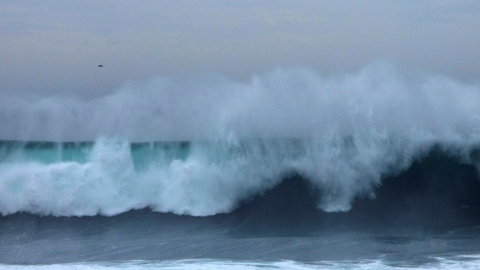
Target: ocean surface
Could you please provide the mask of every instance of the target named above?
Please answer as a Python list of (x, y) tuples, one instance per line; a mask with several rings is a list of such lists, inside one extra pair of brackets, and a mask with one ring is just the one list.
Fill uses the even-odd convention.
[(391, 65), (375, 64), (364, 68), (357, 73), (326, 76), (304, 69), (281, 69), (256, 76), (246, 83), (211, 75), (181, 81), (165, 78), (130, 84), (109, 95), (85, 100), (63, 97), (32, 98), (0, 95), (0, 232), (0, 269), (389, 269), (403, 267), (418, 269), (479, 269), (480, 262), (480, 88), (440, 76), (414, 71), (400, 71)]

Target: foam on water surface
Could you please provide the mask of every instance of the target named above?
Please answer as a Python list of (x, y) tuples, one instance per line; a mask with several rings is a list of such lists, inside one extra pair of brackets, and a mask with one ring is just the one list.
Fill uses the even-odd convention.
[(445, 259), (439, 257), (437, 262), (425, 265), (412, 265), (408, 264), (402, 265), (390, 265), (380, 260), (350, 261), (336, 261), (316, 262), (305, 263), (293, 261), (262, 262), (260, 261), (228, 261), (206, 260), (186, 260), (157, 262), (143, 261), (117, 262), (89, 263), (60, 264), (46, 265), (0, 265), (0, 269), (15, 269), (19, 270), (42, 269), (62, 270), (65, 269), (90, 270), (115, 269), (140, 269), (138, 270), (159, 269), (179, 270), (188, 269), (209, 269), (249, 270), (260, 269), (272, 270), (277, 269), (301, 270), (320, 269), (376, 269), (383, 270), (403, 268), (424, 270), (435, 269), (478, 269), (480, 262), (478, 256), (458, 256), (460, 257)]

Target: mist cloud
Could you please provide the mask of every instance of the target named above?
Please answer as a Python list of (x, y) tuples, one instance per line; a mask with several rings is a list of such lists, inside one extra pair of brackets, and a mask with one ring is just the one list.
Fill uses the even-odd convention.
[(479, 87), (436, 75), (401, 70), (390, 64), (381, 62), (364, 67), (361, 71), (333, 76), (326, 76), (308, 69), (277, 69), (244, 82), (216, 75), (206, 74), (179, 81), (167, 78), (158, 78), (144, 82), (127, 84), (110, 95), (86, 100), (72, 97), (47, 97), (41, 99), (4, 94), (0, 96), (0, 138), (14, 140), (32, 140), (77, 141), (94, 140), (99, 137), (119, 137), (133, 141), (222, 139), (249, 137), (322, 137), (332, 132), (340, 134), (350, 134), (363, 130), (370, 130), (405, 136), (415, 133), (436, 137), (465, 136), (475, 139), (480, 132)]

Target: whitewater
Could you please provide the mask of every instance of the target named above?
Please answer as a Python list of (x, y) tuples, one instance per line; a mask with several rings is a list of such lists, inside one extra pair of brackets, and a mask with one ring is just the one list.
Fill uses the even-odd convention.
[[(367, 66), (357, 72), (325, 75), (303, 68), (279, 69), (253, 77), (247, 81), (235, 81), (213, 74), (206, 74), (184, 80), (162, 78), (130, 83), (110, 95), (87, 99), (64, 97), (41, 98), (0, 95), (0, 241), (0, 268), (28, 269), (32, 265), (56, 269), (75, 268), (257, 269), (377, 268), (382, 269), (405, 265), (424, 269), (478, 267), (479, 213), (480, 203), (476, 198), (480, 168), (480, 87), (438, 75), (381, 62)], [(327, 246), (338, 251), (347, 250), (344, 258), (326, 250)], [(97, 255), (113, 246), (117, 248), (108, 255)], [(360, 253), (363, 245), (371, 247)], [(14, 251), (20, 246), (23, 253)]]

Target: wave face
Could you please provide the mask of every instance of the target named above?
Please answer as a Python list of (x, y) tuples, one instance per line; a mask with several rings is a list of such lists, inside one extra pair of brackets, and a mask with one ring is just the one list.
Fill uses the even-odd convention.
[[(112, 95), (91, 100), (76, 100), (65, 98), (49, 98), (36, 101), (0, 95), (0, 137), (12, 140), (0, 143), (0, 212), (4, 215), (22, 212), (54, 216), (115, 215), (129, 210), (148, 207), (156, 211), (201, 216), (231, 212), (244, 202), (277, 186), (285, 179), (297, 175), (311, 183), (317, 189), (316, 206), (327, 213), (349, 211), (357, 198), (374, 198), (377, 187), (382, 185), (382, 180), (408, 170), (414, 162), (422, 159), (435, 147), (459, 162), (479, 167), (476, 150), (480, 144), (480, 89), (474, 85), (466, 85), (444, 77), (417, 72), (403, 72), (388, 64), (381, 63), (366, 67), (357, 73), (326, 77), (305, 69), (279, 70), (254, 78), (249, 82), (234, 82), (215, 76), (207, 76), (181, 82), (165, 79), (127, 85)], [(38, 142), (39, 140), (56, 141), (74, 141), (70, 143)], [(135, 143), (148, 140), (152, 143)]]

